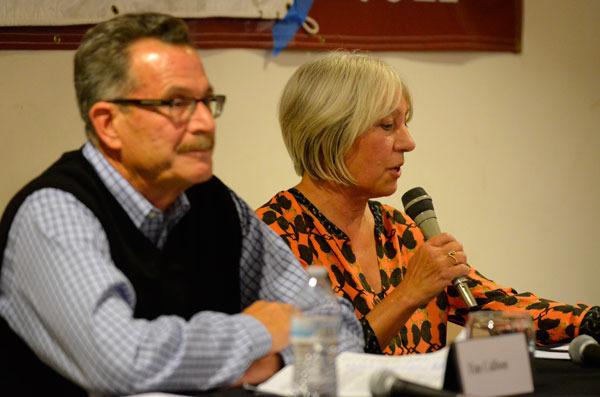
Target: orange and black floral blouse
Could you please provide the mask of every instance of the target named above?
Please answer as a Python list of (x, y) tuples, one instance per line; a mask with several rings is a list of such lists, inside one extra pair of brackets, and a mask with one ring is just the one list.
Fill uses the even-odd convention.
[[(351, 242), (345, 234), (331, 222), (297, 190), (293, 188), (279, 193), (257, 210), (258, 216), (276, 232), (289, 246), (304, 267), (317, 265), (327, 267), (334, 291), (352, 302), (357, 316), (365, 329), (368, 352), (381, 352), (377, 342), (364, 316), (401, 283), (409, 260), (424, 240), (422, 233), (408, 216), (390, 206), (374, 201), (368, 202), (375, 219), (374, 239), (375, 237), (382, 285), (382, 290), (378, 292), (372, 290), (356, 261)], [(580, 333), (580, 324), (590, 309), (586, 304), (571, 305), (540, 298), (529, 292), (517, 293), (514, 289), (501, 287), (472, 268), (469, 274), (469, 286), (481, 310), (527, 311), (534, 319), (538, 344), (550, 344), (569, 341)], [(397, 355), (435, 351), (445, 346), (447, 321), (464, 326), (468, 311), (455, 289), (451, 286), (424, 306), (415, 312), (382, 352), (388, 354)], [(598, 320), (598, 307), (594, 307), (595, 320)], [(599, 326), (592, 322), (591, 326)]]

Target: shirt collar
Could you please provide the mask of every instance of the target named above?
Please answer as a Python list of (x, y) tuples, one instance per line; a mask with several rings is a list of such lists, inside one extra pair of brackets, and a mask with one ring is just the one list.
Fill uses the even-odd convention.
[[(82, 151), (84, 156), (96, 171), (107, 188), (123, 208), (137, 228), (140, 228), (146, 219), (156, 217), (157, 213), (165, 215), (169, 218), (173, 217), (180, 218), (184, 213), (188, 211), (190, 206), (189, 201), (185, 193), (181, 194), (167, 211), (164, 213), (153, 205), (139, 192), (111, 165), (100, 151), (88, 140), (84, 146)], [(165, 219), (166, 223), (170, 219)]]

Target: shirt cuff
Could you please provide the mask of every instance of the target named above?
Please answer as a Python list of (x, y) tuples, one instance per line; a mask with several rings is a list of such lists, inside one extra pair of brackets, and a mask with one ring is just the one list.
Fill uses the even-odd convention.
[(379, 354), (383, 354), (375, 333), (367, 319), (364, 317), (360, 319), (360, 323), (362, 327), (365, 341), (365, 345), (364, 350), (366, 353)]
[(280, 352), (281, 358), (282, 356), (284, 366), (295, 363), (294, 362), (294, 358), (293, 349), (291, 345)]
[(580, 327), (579, 333), (589, 335), (593, 337), (598, 341), (600, 341), (600, 306), (594, 306), (587, 312), (582, 321)]

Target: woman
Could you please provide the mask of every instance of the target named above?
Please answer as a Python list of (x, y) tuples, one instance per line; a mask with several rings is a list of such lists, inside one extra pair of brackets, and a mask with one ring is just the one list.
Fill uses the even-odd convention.
[(367, 351), (400, 354), (430, 352), (445, 347), (447, 320), (464, 326), (468, 310), (451, 283), (454, 278), (465, 275), (481, 310), (527, 311), (534, 319), (538, 344), (547, 344), (567, 341), (583, 332), (600, 336), (600, 308), (580, 304), (572, 306), (539, 298), (530, 293), (518, 294), (515, 290), (498, 286), (469, 266), (461, 244), (449, 234), (438, 235), (425, 242), (421, 232), (409, 217), (392, 207), (371, 199), (395, 193), (406, 153), (414, 150), (415, 144), (408, 130), (408, 123), (412, 114), (412, 101), (406, 86), (391, 67), (378, 59), (358, 53), (335, 52), (299, 67), (286, 85), (279, 105), (279, 118), (285, 144), (301, 179), (295, 187), (278, 193), (257, 211), (258, 216), (283, 238), (304, 266), (326, 266), (334, 290), (351, 301), (365, 331)]

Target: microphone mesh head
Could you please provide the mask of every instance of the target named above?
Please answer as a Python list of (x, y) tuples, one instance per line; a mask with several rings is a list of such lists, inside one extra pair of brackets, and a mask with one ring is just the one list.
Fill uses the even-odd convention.
[(392, 386), (395, 379), (395, 374), (389, 370), (384, 369), (375, 372), (370, 376), (369, 386), (371, 393), (373, 397), (390, 397), (391, 393)]
[(583, 352), (585, 347), (590, 344), (597, 344), (596, 340), (592, 337), (588, 335), (582, 334), (575, 338), (570, 342), (568, 351), (571, 358), (573, 362), (580, 364), (583, 362)]
[(421, 213), (428, 210), (434, 210), (432, 199), (428, 195), (426, 191), (421, 187), (416, 187), (404, 193), (402, 197), (402, 201), (405, 211), (413, 220)]

